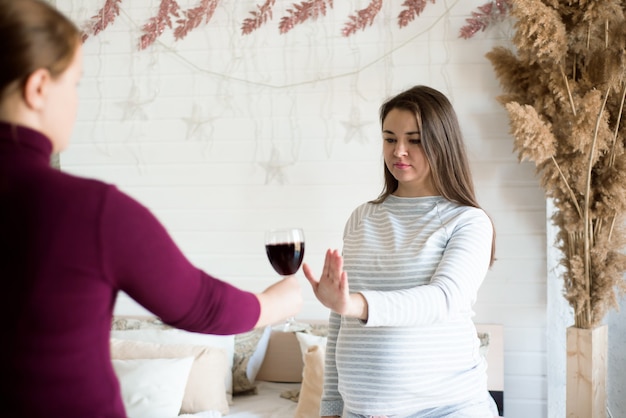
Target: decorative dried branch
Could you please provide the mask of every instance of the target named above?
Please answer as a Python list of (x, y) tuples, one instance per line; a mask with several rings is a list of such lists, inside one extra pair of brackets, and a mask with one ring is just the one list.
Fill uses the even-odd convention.
[(186, 37), (190, 31), (200, 26), (204, 22), (206, 25), (212, 17), (219, 2), (219, 0), (201, 0), (200, 5), (197, 7), (186, 10), (183, 13), (184, 17), (175, 22), (179, 24), (174, 30), (174, 36), (177, 41)]
[(621, 121), (626, 100), (626, 85), (624, 85), (622, 92), (620, 105), (618, 113), (618, 118), (616, 122), (615, 127), (609, 162), (609, 167), (613, 167), (615, 163), (615, 156), (617, 141), (618, 143), (619, 128), (621, 125)]
[(92, 16), (85, 30), (84, 29), (82, 38), (83, 42), (91, 35), (96, 35), (107, 28), (111, 24), (113, 23), (120, 13), (120, 5), (122, 0), (106, 0), (104, 6), (100, 9), (96, 15)]
[[(152, 45), (165, 29), (173, 27), (172, 18), (176, 18), (175, 39), (180, 40), (204, 23), (209, 23), (220, 0), (201, 0), (200, 5), (184, 11), (181, 19), (180, 14), (181, 9), (176, 0), (160, 0), (158, 14), (152, 17), (142, 28), (142, 33), (138, 48), (142, 50)], [(300, 3), (294, 3), (292, 8), (287, 10), (287, 16), (282, 17), (279, 23), (280, 34), (286, 34), (297, 25), (326, 15), (327, 8), (333, 8), (333, 0), (307, 0)], [(486, 28), (507, 15), (512, 0), (494, 0), (478, 8), (479, 12), (472, 12), (472, 19), (467, 19), (468, 24), (461, 29), (460, 37), (469, 38), (477, 32)], [(99, 34), (112, 24), (120, 13), (120, 6), (124, 0), (105, 0), (104, 6), (85, 26), (83, 33), (83, 42), (90, 36)], [(348, 21), (341, 30), (344, 37), (350, 36), (373, 25), (374, 20), (381, 10), (383, 0), (371, 0), (367, 7), (348, 17)], [(242, 35), (248, 35), (272, 19), (275, 0), (265, 0), (262, 5), (256, 5), (257, 9), (249, 13), (253, 16), (244, 19), (241, 27)], [(402, 5), (404, 9), (398, 14), (398, 25), (402, 28), (406, 26), (423, 12), (428, 2), (435, 3), (437, 0), (405, 0)], [(608, 45), (609, 27), (608, 20), (605, 25), (605, 41)]]
[(249, 12), (254, 17), (244, 19), (241, 30), (243, 35), (249, 34), (260, 27), (272, 18), (272, 8), (275, 4), (275, 0), (266, 0), (262, 6), (257, 5), (257, 10)]
[(460, 29), (459, 34), (460, 38), (468, 39), (472, 37), (479, 31), (484, 31), (489, 27), (504, 20), (504, 19), (509, 13), (511, 6), (511, 0), (495, 0), (478, 7), (478, 12), (472, 12), (472, 16), (466, 19), (467, 24)]
[(172, 16), (179, 17), (180, 6), (178, 4), (175, 0), (161, 0), (157, 15), (152, 17), (142, 28), (143, 35), (140, 37), (139, 49), (143, 50), (154, 43), (159, 36), (163, 33), (166, 27), (172, 28)]
[(617, 297), (626, 293), (624, 274), (626, 270), (626, 235), (623, 226), (626, 220), (626, 128), (622, 125), (626, 86), (626, 59), (626, 34), (622, 31), (608, 28), (623, 28), (626, 24), (626, 4), (618, 0), (586, 1), (571, 7), (564, 2), (537, 0), (510, 0), (510, 13), (516, 20), (515, 53), (498, 47), (487, 54), (506, 93), (499, 98), (508, 111), (518, 157), (535, 162), (545, 194), (553, 199), (556, 210), (551, 218), (558, 230), (556, 246), (562, 253), (564, 296), (574, 310), (576, 327), (592, 328), (599, 324), (610, 308), (618, 308)]
[[(402, 5), (406, 9), (401, 11), (398, 17), (398, 24), (400, 28), (407, 26), (407, 25), (423, 12), (427, 4), (427, 0), (405, 0)], [(429, 0), (434, 4), (436, 0)]]
[(345, 38), (355, 33), (359, 30), (365, 30), (366, 27), (372, 25), (375, 18), (382, 8), (382, 0), (371, 0), (370, 4), (364, 9), (358, 10), (356, 15), (349, 15), (349, 22), (345, 24), (342, 33)]
[(305, 1), (299, 4), (293, 3), (293, 9), (287, 9), (288, 16), (281, 17), (279, 27), (280, 33), (283, 34), (291, 30), (295, 25), (300, 24), (310, 19), (315, 20), (321, 15), (326, 15), (327, 3), (329, 8), (333, 7), (333, 0), (311, 0), (309, 1)]

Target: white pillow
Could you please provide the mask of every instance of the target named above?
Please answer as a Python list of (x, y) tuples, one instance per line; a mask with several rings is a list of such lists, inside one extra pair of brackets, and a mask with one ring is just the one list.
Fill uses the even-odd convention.
[[(227, 354), (228, 370), (232, 369), (233, 365), (235, 346), (235, 335), (218, 335), (197, 333), (176, 329), (152, 329), (121, 330), (115, 330), (111, 331), (111, 338), (125, 340), (140, 341), (164, 344), (171, 344), (202, 345), (224, 349)], [(226, 394), (228, 402), (232, 405), (232, 389), (233, 385), (231, 373), (226, 373), (225, 382)]]
[(120, 383), (123, 403), (129, 418), (171, 418), (177, 416), (180, 410), (187, 381), (194, 357), (183, 357), (185, 358), (166, 359), (112, 360), (113, 366)]
[(270, 336), (272, 329), (269, 325), (263, 329), (263, 330), (256, 349), (250, 357), (246, 368), (246, 372), (247, 376), (250, 381), (254, 381), (262, 364), (266, 354)]
[(168, 344), (161, 344), (142, 341), (122, 340), (111, 338), (111, 358), (115, 360), (152, 359), (159, 359), (180, 358), (193, 356), (194, 360), (189, 375), (184, 394), (180, 413), (196, 413), (208, 410), (215, 410), (225, 415), (229, 412), (229, 407), (224, 383), (226, 374), (231, 374), (231, 370), (227, 368), (226, 353), (224, 349), (200, 345)]

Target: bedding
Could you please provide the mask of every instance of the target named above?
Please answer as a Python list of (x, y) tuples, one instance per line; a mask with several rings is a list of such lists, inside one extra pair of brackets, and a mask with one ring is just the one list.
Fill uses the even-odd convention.
[[(172, 413), (171, 403), (167, 404), (167, 415), (147, 414), (141, 410), (128, 408), (129, 418), (181, 417), (210, 418), (319, 418), (318, 408), (323, 380), (323, 367), (327, 328), (324, 321), (311, 321), (307, 331), (294, 333), (267, 328), (227, 337), (191, 333), (170, 328), (154, 318), (135, 318), (121, 317), (114, 319), (111, 343), (113, 361), (128, 361), (169, 359), (169, 373), (187, 384), (179, 401), (170, 396), (169, 401), (179, 402), (177, 413)], [(503, 415), (503, 350), (501, 325), (477, 324), (478, 335), (481, 341), (481, 353), (487, 358), (489, 389)], [(129, 384), (126, 377), (120, 377), (125, 399), (140, 398), (150, 391), (150, 385), (146, 388), (147, 379), (159, 380), (146, 375), (164, 367), (145, 368), (145, 364), (136, 363), (143, 366), (144, 378), (136, 379)], [(191, 364), (185, 375), (185, 368), (191, 359)], [(143, 384), (143, 390), (137, 390)]]
[[(182, 402), (177, 406), (181, 413), (193, 413), (211, 410), (215, 410), (224, 414), (228, 413), (229, 406), (225, 384), (225, 375), (231, 372), (227, 365), (227, 355), (225, 350), (220, 348), (200, 345), (166, 344), (160, 344), (141, 341), (123, 340), (112, 338), (110, 346), (113, 361), (129, 360), (144, 361), (155, 359), (175, 359), (189, 357), (193, 359), (191, 367), (187, 371), (183, 385), (184, 390)], [(207, 378), (207, 376), (215, 376), (219, 378)], [(155, 362), (154, 365), (154, 369), (158, 368)]]
[[(227, 371), (232, 369), (234, 360), (235, 344), (235, 336), (212, 335), (189, 332), (173, 328), (161, 322), (158, 318), (150, 317), (115, 317), (112, 324), (111, 339), (147, 342), (166, 345), (188, 345), (205, 346), (225, 350), (227, 362)], [(232, 403), (232, 373), (226, 372), (224, 378), (224, 386), (226, 390), (226, 398), (229, 404)]]
[(181, 357), (183, 358), (154, 359), (112, 360), (115, 372), (119, 378), (123, 401), (129, 417), (169, 418), (178, 415), (183, 399), (186, 381), (193, 363), (194, 357)]
[(295, 416), (295, 412), (297, 407), (297, 403), (280, 395), (286, 392), (298, 391), (300, 387), (300, 383), (285, 383), (257, 381), (257, 394), (234, 396), (234, 404), (231, 406), (229, 414), (224, 418), (291, 418)]

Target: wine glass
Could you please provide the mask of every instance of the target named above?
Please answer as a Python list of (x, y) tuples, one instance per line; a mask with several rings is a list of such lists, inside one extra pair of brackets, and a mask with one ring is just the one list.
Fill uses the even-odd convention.
[[(303, 262), (305, 244), (304, 233), (301, 228), (287, 228), (285, 229), (274, 229), (270, 230), (265, 233), (265, 243), (266, 253), (270, 263), (276, 272), (282, 276), (288, 276), (295, 275)], [(282, 330), (295, 332), (304, 329), (301, 325), (296, 323), (294, 317), (288, 318)]]

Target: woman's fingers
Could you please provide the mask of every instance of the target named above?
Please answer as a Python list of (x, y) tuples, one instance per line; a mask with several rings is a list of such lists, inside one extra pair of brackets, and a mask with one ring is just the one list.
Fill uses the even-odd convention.
[(335, 271), (340, 273), (342, 271), (343, 263), (343, 259), (338, 250), (334, 250), (332, 254), (332, 258), (333, 268)]
[(325, 277), (329, 277), (330, 263), (331, 252), (332, 251), (328, 250), (326, 252), (323, 269), (321, 278), (320, 279), (320, 280)]
[(332, 250), (328, 249), (326, 252), (322, 274), (319, 278), (314, 275), (310, 267), (307, 263), (303, 263), (303, 270), (304, 274), (307, 279), (315, 289), (321, 284), (331, 285), (335, 287), (340, 287), (342, 282), (346, 280), (342, 277), (343, 273), (343, 259), (338, 250)]
[(310, 268), (307, 263), (303, 263), (303, 272), (306, 278), (312, 286), (318, 285), (319, 281), (313, 274)]

